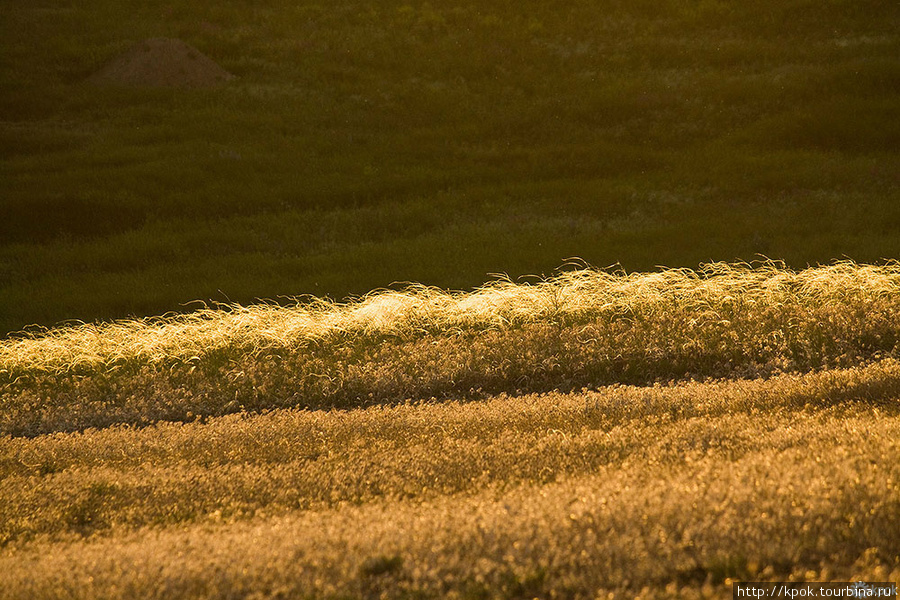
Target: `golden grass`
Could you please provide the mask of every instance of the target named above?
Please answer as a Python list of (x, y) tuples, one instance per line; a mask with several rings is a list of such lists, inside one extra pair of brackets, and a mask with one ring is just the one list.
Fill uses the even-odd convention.
[[(897, 501), (882, 491), (897, 474), (881, 474), (858, 455), (830, 459), (824, 466), (809, 457), (771, 453), (730, 465), (705, 458), (691, 469), (599, 474), (541, 486), (531, 485), (501, 493), (444, 497), (420, 503), (396, 500), (255, 520), (227, 526), (205, 525), (139, 532), (53, 545), (46, 544), (0, 558), (0, 598), (337, 598), (606, 598), (670, 598), (731, 597), (731, 580), (843, 580), (896, 581), (900, 571), (892, 557), (892, 536), (899, 535)], [(859, 514), (850, 528), (847, 519)]]
[(868, 303), (889, 300), (895, 303), (900, 295), (900, 264), (893, 262), (880, 267), (847, 262), (795, 272), (773, 263), (753, 267), (742, 264), (712, 263), (697, 270), (673, 269), (652, 273), (625, 274), (593, 270), (575, 271), (532, 284), (517, 284), (507, 280), (494, 281), (471, 293), (449, 292), (423, 286), (411, 286), (403, 291), (376, 291), (355, 302), (341, 304), (313, 298), (284, 307), (264, 304), (249, 306), (232, 305), (161, 317), (62, 327), (5, 340), (0, 345), (0, 371), (14, 374), (33, 371), (59, 372), (82, 368), (100, 369), (131, 361), (152, 363), (198, 359), (207, 355), (230, 350), (255, 353), (303, 348), (336, 336), (393, 336), (408, 339), (427, 333), (446, 334), (458, 330), (502, 328), (533, 322), (607, 322), (619, 319), (666, 318), (671, 311), (691, 313), (697, 322), (724, 319), (738, 310), (752, 311), (796, 306), (859, 310)]
[(447, 293), (425, 288), (375, 294), (354, 303), (339, 305), (317, 301), (286, 308), (266, 305), (230, 308), (154, 319), (56, 329), (43, 335), (7, 340), (0, 345), (0, 433), (31, 435), (124, 423), (147, 424), (162, 420), (189, 420), (244, 410), (255, 411), (281, 407), (344, 408), (422, 398), (482, 398), (493, 394), (575, 390), (613, 384), (729, 377), (755, 377), (836, 366), (847, 367), (897, 355), (900, 341), (900, 265), (870, 266), (841, 263), (794, 272), (774, 266), (708, 265), (699, 272), (676, 270), (630, 275), (581, 270), (528, 286), (499, 281), (473, 293)]
[(720, 595), (731, 593), (726, 578), (844, 579), (861, 576), (887, 579), (900, 573), (900, 364), (890, 359), (869, 366), (749, 381), (740, 380), (647, 387), (616, 386), (592, 392), (499, 397), (483, 402), (424, 403), (331, 412), (286, 410), (228, 416), (187, 424), (162, 423), (142, 429), (122, 427), (32, 438), (6, 438), (0, 445), (0, 520), (5, 548), (0, 555), (0, 597), (75, 598), (182, 597), (205, 598), (244, 597), (253, 593), (263, 598), (380, 597), (548, 597), (591, 598), (599, 590), (650, 597)]
[(898, 579), (900, 569), (900, 267), (841, 264), (795, 272), (773, 265), (708, 265), (698, 272), (677, 270), (631, 275), (582, 270), (528, 286), (498, 281), (468, 295), (421, 288), (375, 294), (343, 306), (315, 300), (293, 306), (233, 307), (145, 320), (64, 328), (0, 342), (0, 598), (458, 598), (730, 597), (729, 579)]

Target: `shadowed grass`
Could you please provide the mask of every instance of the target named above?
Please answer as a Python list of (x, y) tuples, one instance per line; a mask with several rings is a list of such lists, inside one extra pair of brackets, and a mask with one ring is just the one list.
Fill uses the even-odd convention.
[[(66, 5), (9, 3), (0, 27), (0, 113), (0, 334), (69, 319), (113, 319), (185, 309), (183, 303), (199, 298), (250, 303), (255, 299), (308, 293), (340, 299), (403, 280), (470, 290), (492, 272), (549, 273), (569, 255), (638, 270), (771, 256), (798, 268), (847, 256), (863, 263), (900, 257), (898, 136), (900, 75), (900, 11), (894, 2), (709, 1), (524, 3), (451, 1), (438, 5), (393, 0), (349, 1), (334, 5), (278, 0), (261, 5), (186, 6), (165, 0), (130, 9), (105, 0)], [(141, 39), (160, 36), (184, 39), (240, 77), (219, 90), (97, 89), (83, 79)]]

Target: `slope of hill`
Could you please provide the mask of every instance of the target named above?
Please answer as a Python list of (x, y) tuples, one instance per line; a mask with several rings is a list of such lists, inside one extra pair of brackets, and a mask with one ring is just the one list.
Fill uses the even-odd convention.
[(703, 270), (631, 275), (584, 271), (529, 285), (498, 283), (465, 295), (423, 288), (375, 294), (346, 306), (310, 301), (293, 307), (253, 306), (96, 326), (67, 327), (0, 344), (0, 420), (0, 598), (319, 598), (730, 597), (732, 580), (896, 580), (900, 577), (900, 272), (896, 266), (841, 264), (795, 272), (776, 265), (709, 265)]
[[(571, 255), (601, 266), (619, 263), (630, 271), (771, 256), (798, 268), (847, 257), (863, 263), (900, 257), (900, 5), (884, 0), (609, 0), (550, 3), (540, 0), (343, 1), (271, 0), (259, 5), (154, 0), (137, 7), (107, 0), (62, 3), (5, 1), (0, 22), (0, 304), (0, 336), (34, 323), (51, 325), (65, 319), (96, 320), (188, 310), (195, 299), (250, 303), (256, 298), (308, 294), (339, 299), (404, 280), (463, 290), (481, 284), (488, 273), (549, 274)], [(239, 78), (215, 89), (97, 88), (89, 77), (143, 39), (181, 39)]]

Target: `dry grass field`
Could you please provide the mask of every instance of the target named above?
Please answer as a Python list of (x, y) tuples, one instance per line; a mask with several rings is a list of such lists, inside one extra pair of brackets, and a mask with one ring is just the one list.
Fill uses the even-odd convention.
[(734, 580), (900, 580), (900, 2), (893, 0), (339, 0), (195, 1), (0, 0), (0, 600), (188, 599), (192, 600), (729, 598)]
[(344, 305), (304, 298), (289, 306), (224, 306), (186, 315), (58, 328), (2, 340), (0, 350), (0, 598), (669, 598), (730, 597), (733, 580), (900, 580), (900, 266), (842, 263), (795, 272), (780, 265), (710, 264), (700, 269), (631, 274), (583, 270), (523, 285), (500, 280), (468, 294), (419, 287), (376, 293)]

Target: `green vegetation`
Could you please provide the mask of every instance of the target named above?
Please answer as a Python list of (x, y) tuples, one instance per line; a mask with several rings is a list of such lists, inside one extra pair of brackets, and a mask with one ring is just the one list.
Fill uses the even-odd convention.
[(641, 597), (731, 598), (731, 580), (897, 580), (900, 569), (900, 265), (869, 266), (846, 263), (794, 272), (781, 267), (714, 264), (699, 272), (677, 270), (631, 275), (581, 270), (535, 284), (494, 283), (469, 294), (450, 294), (429, 288), (377, 293), (354, 303), (240, 307), (101, 325), (74, 326), (0, 342), (0, 598), (403, 598)]
[[(171, 598), (281, 600), (316, 598), (730, 598), (732, 579), (900, 581), (900, 73), (900, 3), (881, 0), (499, 0), (241, 1), (225, 3), (0, 0), (0, 499), (0, 600)], [(237, 77), (217, 88), (98, 85), (92, 74), (146, 38), (180, 38)]]
[[(405, 280), (464, 290), (484, 282), (487, 273), (549, 273), (570, 257), (637, 270), (770, 256), (798, 268), (846, 256), (865, 263), (900, 257), (900, 101), (900, 6), (880, 0), (698, 1), (490, 2), (276, 2), (212, 5), (151, 1), (137, 7), (104, 0), (81, 2), (3, 2), (0, 40), (0, 335), (36, 323), (143, 315), (190, 308), (192, 299), (241, 302), (308, 293), (339, 298)], [(94, 87), (85, 78), (139, 39), (181, 37), (240, 78), (217, 90), (182, 90)]]

